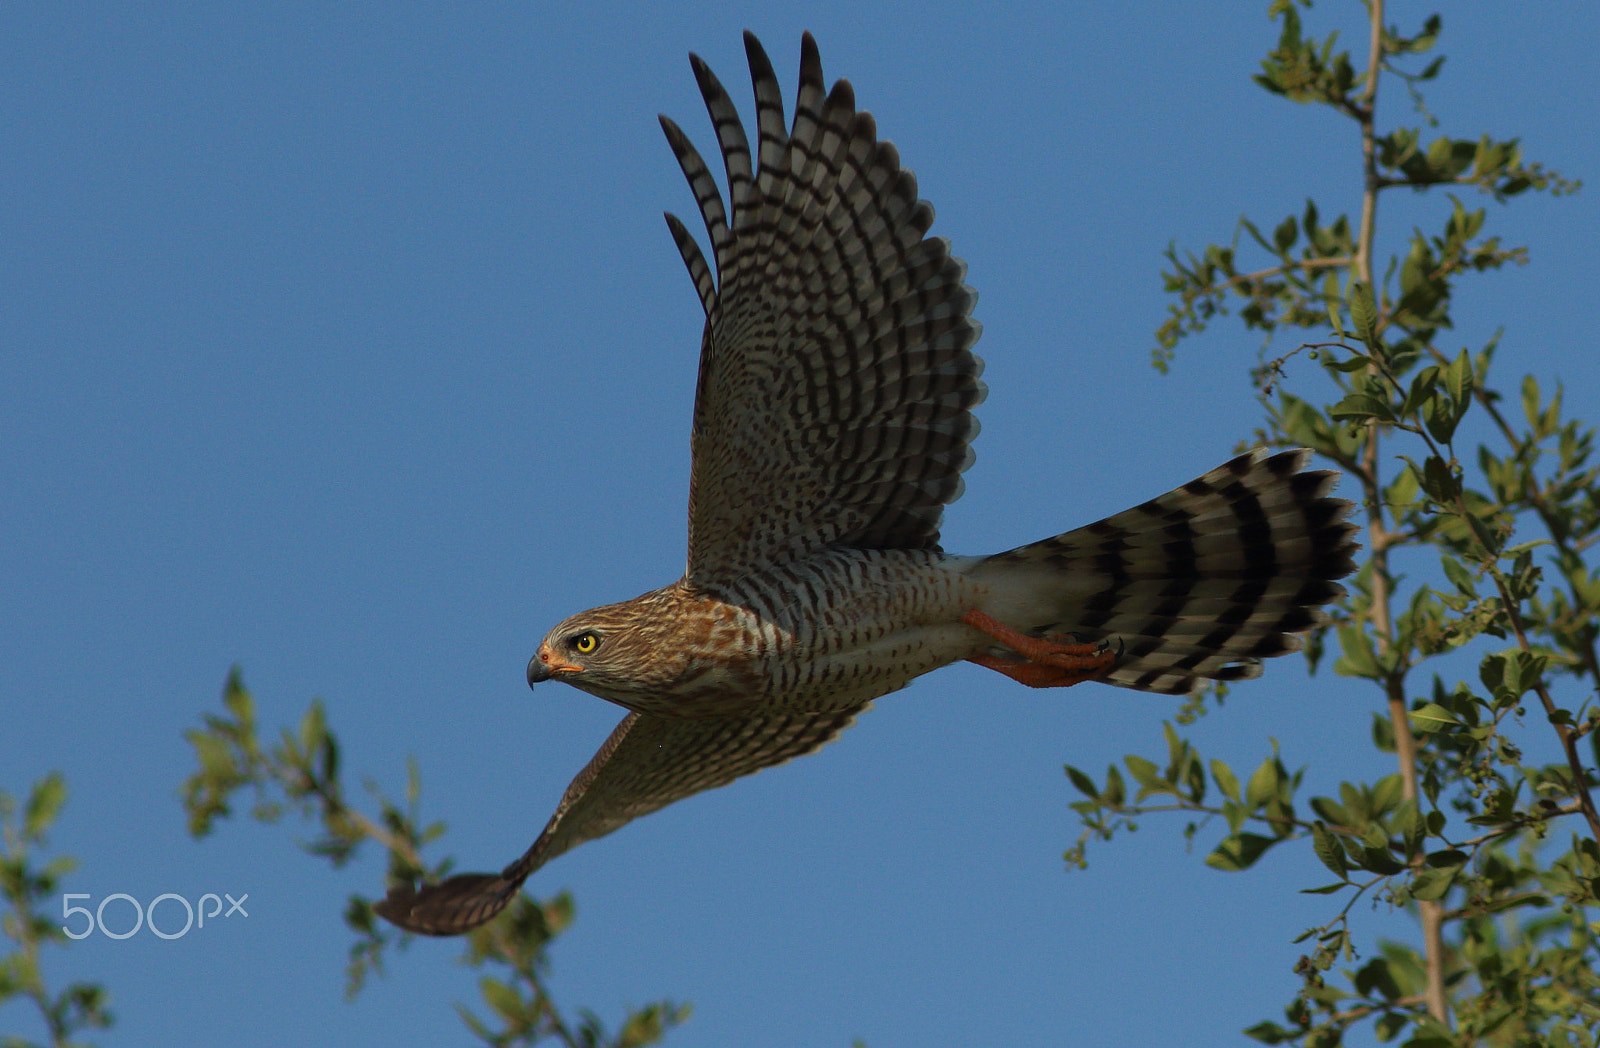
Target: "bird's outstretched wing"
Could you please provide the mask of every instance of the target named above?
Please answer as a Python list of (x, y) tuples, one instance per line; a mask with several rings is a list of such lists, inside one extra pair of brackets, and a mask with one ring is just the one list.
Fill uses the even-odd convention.
[(460, 874), (435, 885), (393, 887), (375, 909), (382, 917), (411, 932), (443, 936), (461, 934), (490, 920), (505, 908), (527, 877), (548, 861), (583, 842), (606, 835), (632, 820), (694, 794), (816, 750), (836, 738), (869, 704), (847, 710), (777, 713), (731, 718), (669, 718), (629, 713), (567, 789), (549, 823), (526, 853), (499, 874)]
[(759, 134), (756, 168), (740, 118), (721, 84), (698, 56), (690, 60), (716, 131), (729, 186), (729, 208), (701, 157), (678, 126), (664, 116), (660, 120), (697, 200), (710, 240), (716, 275), (679, 219), (666, 217), (707, 313), (694, 414), (688, 581), (713, 588), (750, 571), (830, 547), (936, 549), (943, 507), (960, 496), (978, 425), (970, 410), (983, 400), (982, 363), (971, 351), (981, 328), (969, 315), (977, 295), (963, 283), (965, 267), (943, 239), (925, 237), (934, 215), (891, 143), (879, 141), (871, 114), (856, 111), (852, 87), (843, 79), (826, 91), (816, 44), (808, 33), (802, 40), (800, 83), (792, 129), (785, 131), (781, 94), (771, 64), (755, 37), (746, 32)]

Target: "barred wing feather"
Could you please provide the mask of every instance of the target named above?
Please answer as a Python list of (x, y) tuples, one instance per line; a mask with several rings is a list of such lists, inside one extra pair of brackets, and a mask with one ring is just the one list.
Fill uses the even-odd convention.
[(971, 351), (981, 328), (969, 315), (976, 298), (945, 240), (925, 237), (934, 215), (892, 145), (878, 140), (871, 115), (856, 111), (852, 88), (842, 79), (826, 92), (816, 45), (808, 33), (803, 39), (800, 86), (792, 128), (784, 131), (781, 94), (770, 63), (754, 36), (745, 37), (757, 104), (757, 168), (737, 113), (719, 81), (699, 58), (691, 60), (718, 139), (729, 189), (731, 213), (704, 162), (678, 126), (663, 116), (662, 125), (694, 193), (711, 245), (716, 276), (683, 224), (670, 214), (667, 221), (707, 313), (694, 414), (688, 581), (713, 588), (753, 569), (832, 547), (936, 549), (944, 506), (959, 497), (978, 425), (971, 411), (985, 396), (981, 361)]

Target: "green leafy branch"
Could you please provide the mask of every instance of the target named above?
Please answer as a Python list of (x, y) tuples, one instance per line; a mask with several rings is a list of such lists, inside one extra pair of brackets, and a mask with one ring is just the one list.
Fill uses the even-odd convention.
[[(74, 1038), (83, 1028), (109, 1028), (115, 1020), (107, 1007), (109, 996), (99, 984), (74, 982), (53, 996), (46, 987), (41, 968), (41, 948), (46, 944), (64, 945), (67, 938), (58, 920), (47, 916), (42, 908), (60, 899), (61, 880), (77, 866), (72, 857), (60, 856), (40, 867), (34, 865), (33, 850), (42, 848), (67, 796), (63, 776), (53, 772), (35, 784), (21, 808), (21, 820), (17, 822), (18, 807), (14, 798), (0, 790), (0, 892), (8, 909), (0, 918), (0, 930), (17, 948), (0, 957), (0, 1004), (17, 997), (34, 1003), (49, 1035), (51, 1048), (71, 1048), (83, 1044)], [(0, 1040), (0, 1048), (36, 1048), (31, 1043), (14, 1035)]]
[[(1283, 23), (1279, 44), (1263, 61), (1256, 83), (1294, 102), (1323, 104), (1360, 124), (1368, 157), (1367, 189), (1371, 199), (1357, 234), (1344, 214), (1324, 224), (1311, 200), (1300, 217), (1290, 215), (1276, 226), (1269, 240), (1249, 218), (1239, 218), (1232, 243), (1181, 256), (1173, 244), (1164, 253), (1171, 270), (1162, 273), (1165, 291), (1177, 297), (1156, 335), (1153, 363), (1165, 372), (1181, 339), (1204, 330), (1215, 317), (1228, 314), (1231, 297), (1243, 300), (1238, 312), (1246, 327), (1271, 333), (1282, 326), (1306, 328), (1321, 324), (1326, 312), (1318, 305), (1337, 299), (1338, 270), (1357, 268), (1379, 192), (1402, 187), (1418, 191), (1441, 185), (1472, 186), (1502, 202), (1533, 189), (1559, 195), (1575, 192), (1582, 184), (1523, 158), (1519, 140), (1436, 138), (1424, 146), (1419, 128), (1398, 128), (1380, 136), (1372, 128), (1377, 69), (1404, 77), (1420, 106), (1416, 84), (1435, 78), (1444, 61), (1441, 56), (1417, 74), (1404, 72), (1397, 60), (1432, 49), (1443, 27), (1437, 16), (1429, 18), (1421, 31), (1409, 38), (1379, 23), (1374, 71), (1357, 75), (1347, 51), (1336, 51), (1337, 32), (1319, 41), (1306, 36), (1294, 4), (1281, 0), (1270, 9)], [(1449, 228), (1445, 237), (1431, 244), (1418, 233), (1402, 274), (1403, 293), (1426, 292), (1459, 268), (1480, 271), (1527, 260), (1522, 249), (1502, 249), (1494, 238), (1465, 253), (1462, 246), (1484, 221), (1480, 210), (1469, 232), (1466, 223)], [(1241, 272), (1237, 259), (1241, 233), (1277, 261), (1262, 268)], [(1424, 308), (1445, 300), (1434, 294), (1406, 304)], [(1306, 244), (1297, 254), (1294, 249), (1302, 236)], [(1458, 219), (1465, 211), (1456, 201)]]
[[(1422, 465), (1405, 458), (1406, 468), (1427, 499), (1409, 512), (1447, 524), (1454, 521), (1457, 532), (1470, 536), (1470, 544), (1452, 543), (1492, 582), (1499, 601), (1489, 609), (1510, 628), (1519, 646), (1514, 659), (1495, 654), (1485, 658), (1479, 675), (1495, 693), (1492, 700), (1479, 700), (1467, 689), (1453, 693), (1458, 709), (1469, 712), (1481, 707), (1493, 715), (1515, 707), (1528, 690), (1537, 695), (1561, 743), (1571, 774), (1571, 794), (1588, 822), (1593, 839), (1600, 840), (1600, 814), (1596, 814), (1589, 778), (1575, 745), (1600, 722), (1600, 709), (1590, 708), (1582, 727), (1556, 703), (1543, 679), (1552, 651), (1535, 649), (1521, 611), (1524, 602), (1538, 594), (1542, 570), (1533, 564), (1533, 552), (1544, 540), (1505, 546), (1510, 529), (1490, 527), (1498, 507), (1476, 492), (1471, 507), (1451, 441), (1459, 423), (1473, 404), (1478, 375), (1465, 350), (1449, 364), (1431, 364), (1419, 369), (1408, 386), (1393, 371), (1389, 349), (1378, 336), (1378, 313), (1367, 288), (1354, 284), (1350, 311), (1367, 353), (1354, 353), (1331, 364), (1339, 372), (1356, 372), (1353, 390), (1327, 412), (1332, 419), (1360, 422), (1378, 421), (1419, 438), (1429, 451)], [(1448, 555), (1441, 564), (1459, 593), (1445, 604), (1461, 612), (1479, 599), (1470, 572)], [(1524, 385), (1524, 404), (1535, 432), (1553, 432), (1559, 419), (1559, 400), (1541, 409), (1536, 384)], [(1482, 617), (1463, 617), (1454, 633), (1445, 636), (1457, 645), (1472, 636), (1459, 625), (1489, 625)], [(1458, 723), (1457, 716), (1436, 703), (1429, 714), (1444, 723)], [(1593, 660), (1592, 639), (1584, 654)]]
[[(389, 799), (369, 780), (365, 785), (379, 811), (372, 817), (349, 803), (340, 776), (339, 742), (328, 726), (323, 703), (313, 700), (294, 731), (282, 729), (275, 744), (264, 746), (258, 733), (254, 699), (236, 670), (229, 674), (222, 696), (224, 714), (204, 714), (201, 727), (184, 733), (196, 752), (198, 770), (185, 781), (181, 795), (193, 837), (210, 835), (217, 820), (231, 816), (241, 790), (253, 793), (252, 818), (274, 824), (290, 809), (319, 826), (320, 836), (302, 844), (304, 850), (342, 867), (369, 840), (386, 849), (391, 882), (444, 878), (454, 864), (448, 858), (430, 865), (422, 859), (422, 849), (445, 834), (444, 823), (422, 824), (420, 817), (421, 775), (415, 760), (409, 760), (404, 804)], [(537, 1045), (551, 1040), (568, 1048), (634, 1048), (655, 1043), (688, 1016), (688, 1007), (663, 1000), (629, 1012), (616, 1032), (608, 1034), (599, 1019), (586, 1011), (578, 1024), (566, 1019), (546, 987), (547, 946), (572, 921), (573, 901), (564, 894), (542, 903), (520, 895), (499, 918), (469, 935), (463, 964), (492, 970), (480, 979), (480, 992), (498, 1028), (458, 1003), (463, 1020), (478, 1039), (497, 1048)], [(385, 950), (391, 945), (405, 946), (412, 937), (395, 931), (376, 917), (371, 899), (352, 894), (343, 912), (345, 923), (355, 934), (347, 969), (347, 996), (358, 994), (369, 974), (383, 972)]]
[[(1332, 108), (1359, 126), (1362, 164), (1360, 220), (1323, 223), (1314, 202), (1266, 235), (1242, 218), (1230, 244), (1182, 254), (1169, 246), (1164, 281), (1174, 300), (1157, 334), (1156, 364), (1164, 368), (1179, 341), (1235, 307), (1248, 330), (1331, 328), (1334, 334), (1261, 364), (1252, 375), (1268, 417), (1254, 443), (1312, 447), (1355, 481), (1367, 516), (1367, 553), (1342, 605), (1305, 645), (1314, 672), (1330, 639), (1338, 644), (1334, 673), (1375, 686), (1386, 710), (1373, 715), (1373, 744), (1396, 757), (1398, 772), (1370, 785), (1343, 783), (1338, 798), (1313, 797), (1306, 815), (1295, 815), (1294, 786), (1273, 752), (1241, 793), (1231, 770), (1212, 762), (1210, 781), (1223, 799), (1207, 802), (1205, 767), (1168, 726), (1168, 769), (1134, 756), (1123, 761), (1140, 790), (1131, 803), (1116, 767), (1101, 786), (1072, 769), (1085, 831), (1067, 858), (1081, 866), (1088, 839), (1107, 838), (1149, 812), (1177, 810), (1200, 816), (1184, 829), (1189, 840), (1208, 819), (1222, 818), (1229, 828), (1206, 862), (1224, 870), (1246, 869), (1272, 848), (1304, 840), (1338, 881), (1305, 891), (1344, 895), (1344, 908), (1297, 940), (1311, 945), (1295, 968), (1302, 984), (1282, 1023), (1262, 1023), (1246, 1032), (1267, 1043), (1339, 1044), (1349, 1026), (1369, 1020), (1382, 1041), (1410, 1030), (1406, 1045), (1565, 1043), (1593, 1046), (1600, 1037), (1596, 990), (1600, 924), (1586, 918), (1600, 900), (1600, 827), (1592, 795), (1599, 765), (1600, 573), (1591, 564), (1600, 526), (1593, 430), (1564, 417), (1561, 392), (1546, 400), (1532, 375), (1521, 380), (1524, 427), (1502, 409), (1509, 399), (1489, 381), (1499, 335), (1477, 352), (1441, 347), (1460, 278), (1527, 261), (1527, 252), (1484, 233), (1487, 214), (1456, 198), (1437, 235), (1413, 230), (1405, 251), (1375, 280), (1371, 259), (1378, 199), (1386, 189), (1471, 185), (1503, 202), (1533, 189), (1564, 195), (1578, 185), (1523, 157), (1518, 140), (1425, 138), (1416, 127), (1379, 132), (1374, 121), (1380, 77), (1398, 76), (1431, 126), (1419, 87), (1439, 74), (1442, 57), (1411, 73), (1408, 60), (1435, 47), (1443, 26), (1435, 15), (1410, 37), (1383, 23), (1383, 0), (1365, 0), (1370, 45), (1362, 73), (1336, 39), (1307, 37), (1295, 2), (1272, 3), (1281, 34), (1256, 80), (1275, 95)], [(1415, 911), (1423, 928), (1421, 949), (1389, 942), (1335, 986), (1324, 975), (1358, 958), (1345, 916), (1362, 896)], [(1320, 406), (1292, 389), (1287, 363), (1303, 351), (1338, 392), (1334, 403)], [(1477, 679), (1449, 684), (1437, 670), (1426, 685), (1415, 674), (1476, 643)], [(1523, 755), (1542, 732), (1523, 722), (1531, 706), (1556, 737), (1562, 759), (1541, 765)], [(1479, 443), (1474, 457), (1458, 455), (1458, 441), (1476, 410), (1504, 446)], [(1575, 815), (1588, 827), (1563, 850), (1554, 841), (1556, 825)], [(1427, 573), (1414, 582), (1397, 570), (1401, 556)], [(1240, 262), (1242, 246), (1264, 256), (1264, 266)]]
[(653, 1003), (630, 1013), (616, 1034), (607, 1034), (601, 1021), (590, 1011), (581, 1012), (581, 1022), (574, 1028), (555, 1009), (544, 986), (545, 947), (572, 922), (574, 909), (570, 896), (564, 893), (541, 903), (520, 894), (504, 916), (470, 933), (464, 961), (475, 967), (490, 962), (507, 969), (508, 979), (485, 975), (480, 980), (480, 992), (485, 1002), (504, 1025), (496, 1032), (468, 1008), (458, 1004), (457, 1009), (466, 1025), (486, 1044), (501, 1048), (552, 1038), (567, 1048), (637, 1048), (658, 1043), (667, 1031), (686, 1020), (691, 1008), (665, 1001)]

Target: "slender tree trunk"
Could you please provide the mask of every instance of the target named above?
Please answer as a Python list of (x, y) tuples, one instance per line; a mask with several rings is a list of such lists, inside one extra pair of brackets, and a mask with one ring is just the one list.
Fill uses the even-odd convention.
[[(1379, 185), (1376, 158), (1375, 111), (1382, 58), (1384, 0), (1369, 0), (1370, 35), (1367, 74), (1358, 114), (1362, 138), (1364, 187), (1355, 265), (1356, 279), (1372, 290), (1377, 303), (1371, 264)], [(1368, 528), (1373, 557), (1371, 614), (1381, 654), (1388, 655), (1394, 646), (1394, 635), (1391, 609), (1392, 579), (1388, 569), (1387, 552), (1391, 537), (1384, 520), (1379, 465), (1379, 424), (1370, 423), (1363, 455), (1368, 513)], [(1418, 804), (1418, 775), (1415, 739), (1410, 726), (1405, 690), (1405, 666), (1390, 666), (1385, 681), (1390, 719), (1393, 726), (1403, 798)], [(1425, 997), (1430, 1013), (1441, 1022), (1449, 1021), (1444, 986), (1443, 910), (1439, 902), (1418, 900), (1424, 943), (1426, 982)], [(1413, 862), (1421, 862), (1421, 854), (1410, 856)]]

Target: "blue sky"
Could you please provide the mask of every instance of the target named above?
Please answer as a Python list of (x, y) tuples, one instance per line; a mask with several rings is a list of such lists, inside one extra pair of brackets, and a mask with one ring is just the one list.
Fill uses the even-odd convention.
[[(10, 5), (0, 19), (0, 741), (0, 787), (14, 794), (58, 768), (72, 791), (51, 845), (81, 860), (66, 889), (93, 895), (250, 894), (249, 915), (174, 940), (93, 938), (47, 956), (46, 979), (104, 981), (119, 1019), (104, 1045), (466, 1043), (451, 1003), (478, 997), (455, 942), (415, 941), (353, 1005), (342, 1000), (344, 898), (382, 887), (376, 851), (336, 873), (295, 848), (310, 830), (232, 821), (198, 844), (187, 837), (176, 791), (194, 761), (183, 739), (238, 663), (270, 728), (324, 697), (352, 787), (368, 776), (397, 793), (409, 753), (422, 764), (425, 816), (449, 821), (444, 846), (465, 869), (493, 869), (522, 851), (620, 712), (570, 688), (526, 689), (522, 667), (546, 628), (573, 611), (655, 588), (680, 573), (699, 304), (659, 215), (693, 206), (654, 117), (668, 112), (708, 151), (710, 138), (685, 53), (702, 54), (749, 114), (740, 29), (758, 32), (791, 99), (802, 29), (816, 33), (828, 79), (845, 76), (912, 169), (977, 289), (990, 394), (966, 495), (947, 515), (946, 548), (988, 553), (1085, 523), (1173, 487), (1223, 460), (1256, 423), (1246, 379), (1260, 339), (1229, 325), (1185, 348), (1166, 378), (1149, 368), (1163, 247), (1225, 239), (1241, 213), (1272, 224), (1314, 194), (1325, 216), (1360, 206), (1353, 125), (1270, 97), (1248, 79), (1277, 34), (1262, 5), (1066, 5), (698, 4), (666, 15), (652, 5), (588, 5), (578, 18), (551, 5)], [(1309, 855), (1274, 854), (1249, 874), (1219, 874), (1158, 818), (1068, 874), (1059, 856), (1077, 835), (1063, 762), (1098, 771), (1127, 752), (1156, 753), (1174, 701), (1092, 685), (1037, 693), (967, 664), (916, 681), (818, 755), (676, 806), (561, 858), (529, 883), (536, 895), (572, 890), (578, 921), (551, 953), (559, 1000), (616, 1019), (624, 1006), (668, 996), (696, 1006), (676, 1045), (1224, 1043), (1290, 999), (1294, 935), (1330, 912), (1327, 900), (1293, 893), (1327, 879)], [(1521, 135), (1529, 154), (1576, 178), (1600, 175), (1593, 106), (1600, 13), (1593, 5), (1468, 5), (1445, 10), (1445, 69), (1429, 100), (1450, 134)], [(1597, 416), (1592, 312), (1600, 206), (1592, 192), (1491, 207), (1491, 231), (1532, 247), (1531, 265), (1465, 285), (1457, 309), (1460, 344), (1476, 346), (1503, 324), (1502, 373), (1566, 381), (1570, 411)], [(1252, 769), (1274, 736), (1317, 791), (1390, 770), (1366, 745), (1372, 696), (1283, 659), (1195, 730), (1201, 751)], [(1447, 200), (1388, 196), (1379, 215), (1384, 250), (1437, 223)], [(1318, 6), (1310, 24), (1364, 37), (1350, 4)], [(1391, 83), (1381, 121), (1412, 121), (1404, 92)], [(1408, 921), (1362, 913), (1365, 929), (1409, 938)], [(31, 1015), (7, 1006), (0, 1030), (40, 1036)], [(1390, 17), (1413, 27), (1434, 7), (1395, 2)]]

